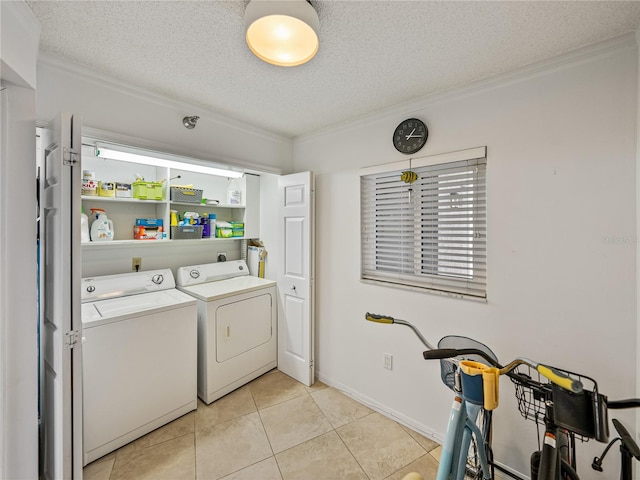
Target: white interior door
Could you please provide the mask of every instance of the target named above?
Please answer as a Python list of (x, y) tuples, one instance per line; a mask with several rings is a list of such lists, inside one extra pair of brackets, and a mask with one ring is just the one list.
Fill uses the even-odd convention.
[(43, 315), (41, 334), (41, 352), (43, 359), (42, 410), (44, 475), (46, 479), (82, 479), (82, 429), (81, 344), (78, 340), (81, 334), (80, 293), (81, 262), (80, 242), (81, 184), (80, 141), (80, 120), (67, 113), (63, 113), (48, 124), (50, 143), (45, 147), (41, 199), (42, 206), (41, 221), (43, 230), (42, 255), (41, 263), (44, 277), (44, 288), (41, 296)]
[(314, 236), (314, 181), (312, 172), (303, 172), (280, 177), (278, 182), (279, 204), (279, 224), (283, 248), (278, 280), (279, 298), (278, 325), (278, 369), (309, 387), (314, 381), (314, 260), (313, 256)]

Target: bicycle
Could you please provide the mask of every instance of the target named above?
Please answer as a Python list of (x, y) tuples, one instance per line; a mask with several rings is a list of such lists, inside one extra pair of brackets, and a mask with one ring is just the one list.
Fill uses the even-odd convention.
[[(493, 461), (491, 446), (491, 411), (498, 406), (498, 377), (503, 374), (520, 379), (521, 375), (512, 372), (521, 365), (534, 370), (562, 390), (579, 394), (584, 390), (581, 381), (560, 370), (523, 358), (517, 358), (505, 367), (499, 364), (495, 355), (488, 347), (470, 338), (457, 336), (447, 336), (440, 340), (436, 349), (425, 339), (416, 327), (406, 321), (387, 316), (366, 313), (365, 318), (370, 321), (388, 324), (399, 324), (411, 328), (428, 350), (423, 352), (424, 359), (441, 359), (441, 377), (446, 386), (455, 391), (455, 396), (450, 415), (438, 469), (437, 480), (461, 480), (467, 478), (487, 480), (493, 478), (495, 468), (514, 478), (519, 478)], [(549, 475), (559, 475), (560, 470), (559, 451), (549, 445), (543, 452), (543, 460), (554, 459), (553, 464), (549, 466)], [(492, 367), (483, 364), (482, 360), (487, 361)], [(541, 477), (555, 480), (555, 476)]]
[[(557, 378), (551, 378), (538, 367), (536, 369), (541, 376), (547, 378), (551, 383), (534, 378), (530, 371), (526, 373), (520, 371), (522, 364), (526, 368), (535, 367), (527, 360), (521, 362), (517, 359), (505, 367), (495, 364), (490, 356), (482, 357), (508, 375), (516, 387), (516, 397), (518, 401), (520, 413), (526, 418), (545, 425), (544, 442), (541, 448), (531, 455), (531, 480), (554, 480), (559, 479), (580, 480), (576, 467), (575, 440), (587, 441), (591, 438), (606, 444), (609, 436), (608, 421), (608, 409), (640, 408), (640, 399), (636, 398), (614, 401), (599, 393), (596, 381), (587, 376), (552, 367), (541, 366), (545, 369), (550, 369)], [(620, 436), (609, 443), (601, 456), (594, 459), (592, 466), (594, 470), (602, 472), (602, 462), (607, 452), (616, 441), (621, 441), (620, 451), (621, 455), (620, 480), (633, 480), (632, 459), (640, 460), (640, 448), (619, 420), (613, 418), (613, 424)], [(431, 350), (423, 353), (424, 358), (446, 358), (452, 355), (469, 354), (470, 350), (457, 350)], [(475, 351), (477, 355), (482, 355), (482, 351)], [(590, 383), (590, 389), (584, 387)]]

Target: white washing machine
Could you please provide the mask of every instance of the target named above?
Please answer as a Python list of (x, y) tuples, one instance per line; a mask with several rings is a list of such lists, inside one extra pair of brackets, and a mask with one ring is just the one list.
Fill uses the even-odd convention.
[(198, 396), (208, 404), (247, 383), (277, 366), (277, 331), (276, 282), (249, 275), (247, 264), (242, 260), (181, 267), (177, 271), (177, 289), (195, 297), (198, 301)]
[(170, 269), (145, 272), (84, 278), (82, 282), (83, 372), (83, 457), (84, 465), (197, 408), (196, 381), (197, 363), (197, 320), (196, 301), (190, 296), (175, 289), (175, 281)]

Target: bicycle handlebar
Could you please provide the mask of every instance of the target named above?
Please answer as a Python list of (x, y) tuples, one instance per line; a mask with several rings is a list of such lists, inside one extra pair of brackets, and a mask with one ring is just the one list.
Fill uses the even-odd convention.
[(444, 359), (458, 356), (471, 355), (476, 355), (480, 356), (493, 366), (500, 370), (500, 375), (508, 374), (512, 371), (519, 365), (526, 365), (537, 370), (543, 376), (555, 384), (565, 389), (574, 393), (581, 393), (583, 389), (582, 381), (572, 378), (566, 374), (552, 367), (547, 366), (522, 357), (517, 358), (506, 366), (502, 366), (482, 350), (474, 349), (450, 349), (438, 349), (423, 352), (423, 358), (428, 359)]
[(365, 316), (366, 320), (374, 322), (387, 324), (391, 324), (395, 323), (395, 319), (393, 317), (374, 314), (367, 312)]
[(462, 355), (477, 355), (483, 358), (492, 366), (500, 369), (500, 374), (508, 374), (519, 365), (525, 364), (535, 369), (543, 376), (559, 386), (574, 393), (580, 393), (584, 389), (582, 384), (579, 380), (574, 379), (552, 367), (546, 366), (525, 358), (518, 358), (505, 367), (498, 363), (486, 353), (480, 350), (474, 349), (436, 349), (430, 344), (424, 338), (417, 328), (410, 323), (387, 315), (380, 315), (367, 312), (365, 315), (366, 320), (378, 323), (388, 324), (392, 324), (396, 323), (410, 327), (422, 342), (429, 350), (423, 352), (423, 359), (447, 359)]
[(466, 355), (475, 355), (480, 356), (488, 362), (492, 366), (500, 369), (504, 368), (490, 356), (490, 355), (483, 351), (478, 349), (470, 349), (468, 348), (464, 349), (444, 348), (440, 349), (428, 350), (423, 352), (423, 357), (425, 360), (438, 359), (448, 359), (454, 357)]
[(628, 399), (613, 401), (607, 401), (607, 407), (610, 409), (617, 409), (640, 408), (640, 398), (632, 398)]
[(366, 320), (378, 323), (389, 324), (398, 324), (406, 326), (412, 329), (415, 334), (421, 341), (426, 348), (433, 350), (434, 348), (423, 336), (419, 330), (413, 325), (409, 322), (400, 319), (396, 319), (392, 317), (388, 316), (373, 314), (367, 312), (365, 315)]

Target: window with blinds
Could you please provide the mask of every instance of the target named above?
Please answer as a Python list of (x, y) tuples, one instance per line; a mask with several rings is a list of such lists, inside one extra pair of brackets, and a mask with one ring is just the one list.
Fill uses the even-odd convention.
[(486, 299), (486, 147), (475, 149), (419, 159), (412, 167), (418, 178), (414, 183), (405, 183), (401, 178), (402, 172), (408, 170), (408, 162), (386, 166), (364, 169), (361, 179), (361, 276), (363, 280), (395, 285), (422, 288), (442, 293)]

